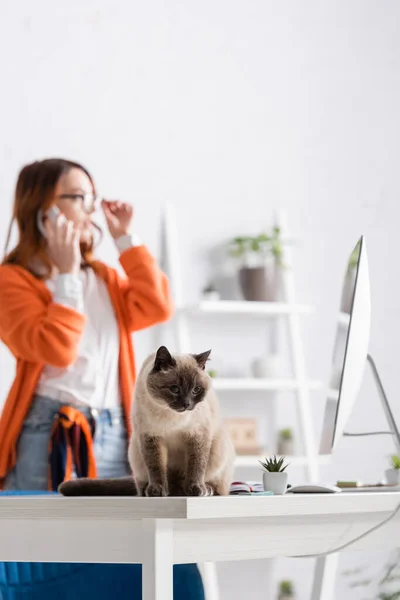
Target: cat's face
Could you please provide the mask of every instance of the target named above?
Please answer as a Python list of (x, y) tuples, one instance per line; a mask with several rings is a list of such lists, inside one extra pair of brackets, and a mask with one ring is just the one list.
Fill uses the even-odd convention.
[(153, 367), (148, 376), (147, 385), (153, 399), (160, 405), (167, 405), (170, 409), (180, 413), (193, 410), (205, 398), (210, 386), (210, 381), (205, 371), (205, 366), (211, 351), (196, 355), (185, 354), (173, 357), (163, 345), (157, 352)]

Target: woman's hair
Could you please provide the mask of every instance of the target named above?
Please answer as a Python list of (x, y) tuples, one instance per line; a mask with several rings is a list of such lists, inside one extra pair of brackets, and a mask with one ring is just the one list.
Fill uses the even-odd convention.
[[(46, 240), (40, 232), (37, 223), (39, 209), (44, 213), (54, 204), (54, 190), (61, 176), (67, 173), (72, 169), (77, 168), (83, 171), (89, 177), (95, 194), (95, 188), (93, 178), (87, 170), (82, 165), (68, 160), (54, 158), (34, 162), (23, 167), (19, 174), (16, 187), (12, 217), (5, 246), (3, 264), (12, 264), (21, 266), (29, 270), (33, 259), (40, 262), (41, 268), (41, 274), (34, 273), (37, 278), (48, 279), (51, 275), (52, 263), (47, 251), (47, 245)], [(9, 243), (14, 219), (17, 223), (19, 235), (18, 243), (12, 251), (7, 254), (7, 248)], [(93, 240), (89, 244), (81, 242), (81, 252), (85, 263), (90, 264), (92, 258)]]

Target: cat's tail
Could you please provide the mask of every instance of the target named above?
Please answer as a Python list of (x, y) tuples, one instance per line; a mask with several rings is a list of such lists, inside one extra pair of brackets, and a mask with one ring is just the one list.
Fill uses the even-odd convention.
[(121, 477), (123, 478), (107, 479), (98, 479), (82, 478), (63, 482), (59, 487), (58, 490), (63, 496), (137, 496), (137, 491), (133, 477)]

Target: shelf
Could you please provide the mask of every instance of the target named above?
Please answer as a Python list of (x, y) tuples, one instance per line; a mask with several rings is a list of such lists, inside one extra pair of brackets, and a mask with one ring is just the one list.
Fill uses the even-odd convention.
[[(250, 391), (254, 390), (275, 391), (293, 391), (299, 389), (299, 385), (296, 380), (287, 378), (288, 379), (273, 379), (239, 378), (213, 378), (213, 386), (215, 390), (246, 390)], [(307, 381), (306, 384), (309, 390), (319, 389), (321, 387), (321, 383), (317, 381)]]
[(308, 314), (312, 313), (314, 309), (312, 306), (296, 304), (292, 304), (281, 302), (261, 302), (239, 301), (222, 301), (205, 301), (198, 304), (179, 309), (184, 314), (194, 316), (198, 316), (203, 314), (216, 315), (247, 315), (255, 317), (263, 317), (293, 314)]
[[(251, 468), (262, 469), (262, 468), (258, 461), (261, 460), (266, 460), (264, 459), (270, 455), (266, 453), (267, 454), (259, 456), (251, 455), (246, 456), (242, 455), (236, 456), (235, 461), (235, 468), (246, 467)], [(286, 457), (286, 462), (290, 464), (290, 466), (308, 466), (308, 458), (305, 456), (298, 455), (300, 456), (290, 456)], [(317, 455), (317, 460), (319, 465), (328, 464), (331, 462), (331, 455)]]

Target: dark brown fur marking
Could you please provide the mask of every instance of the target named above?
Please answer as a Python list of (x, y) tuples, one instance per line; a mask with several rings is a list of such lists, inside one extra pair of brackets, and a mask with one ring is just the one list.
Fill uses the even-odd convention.
[(146, 435), (141, 440), (141, 449), (149, 474), (149, 484), (145, 491), (147, 496), (168, 496), (167, 466), (167, 454), (166, 449), (162, 442), (159, 438)]
[(65, 496), (137, 496), (137, 490), (133, 477), (122, 477), (122, 478), (108, 479), (97, 479), (83, 478), (64, 482), (59, 486), (58, 491)]
[[(188, 495), (199, 495), (198, 491), (205, 483), (205, 475), (210, 453), (211, 441), (205, 431), (203, 435), (189, 436), (187, 438), (187, 450), (188, 454), (187, 471), (187, 483), (186, 490)], [(207, 495), (206, 490), (202, 490), (201, 495)]]

